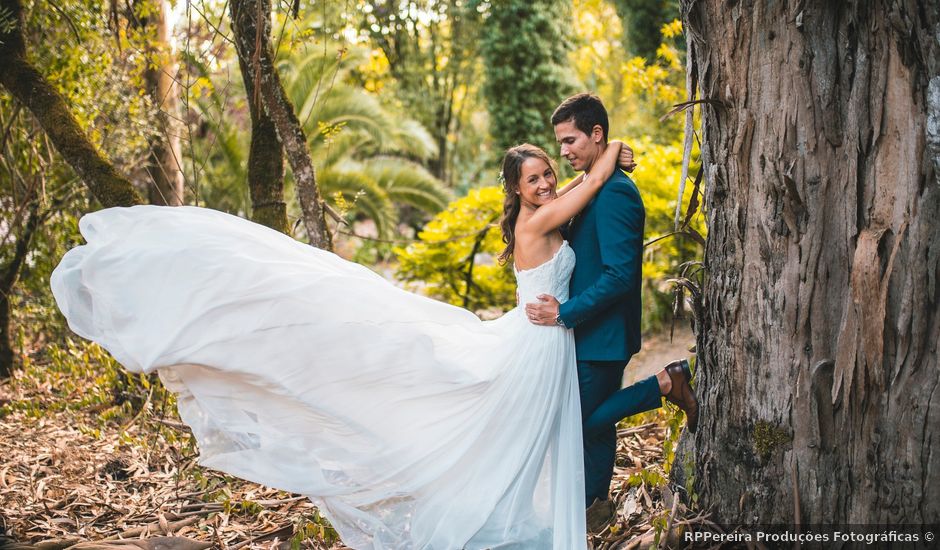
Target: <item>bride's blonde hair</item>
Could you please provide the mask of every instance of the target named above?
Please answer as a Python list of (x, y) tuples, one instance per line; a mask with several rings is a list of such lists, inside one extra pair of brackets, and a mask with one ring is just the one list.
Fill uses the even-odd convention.
[(504, 196), (503, 213), (500, 222), (503, 241), (507, 245), (498, 258), (500, 264), (505, 264), (512, 256), (515, 244), (514, 227), (521, 208), (521, 199), (518, 192), (522, 165), (528, 158), (536, 158), (542, 160), (549, 166), (557, 181), (557, 170), (554, 162), (544, 150), (532, 144), (525, 143), (508, 149), (503, 159), (499, 178), (503, 186)]

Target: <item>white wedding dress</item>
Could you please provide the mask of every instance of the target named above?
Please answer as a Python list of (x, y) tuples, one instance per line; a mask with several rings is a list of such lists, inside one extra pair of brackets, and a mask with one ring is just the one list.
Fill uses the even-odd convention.
[[(350, 547), (361, 549), (585, 549), (581, 425), (573, 334), (563, 328), (531, 325), (518, 307), (495, 321), (483, 322), (471, 312), (399, 289), (366, 268), (246, 220), (212, 210), (192, 207), (137, 206), (102, 210), (82, 217), (79, 227), (88, 244), (69, 250), (51, 276), (53, 294), (73, 331), (104, 346), (124, 367), (135, 372), (158, 371), (164, 384), (178, 395), (179, 416), (191, 427), (199, 445), (201, 464), (258, 483), (311, 497)], [(519, 301), (526, 304), (543, 292), (565, 300), (575, 255), (565, 242), (552, 259), (534, 269), (517, 272)]]

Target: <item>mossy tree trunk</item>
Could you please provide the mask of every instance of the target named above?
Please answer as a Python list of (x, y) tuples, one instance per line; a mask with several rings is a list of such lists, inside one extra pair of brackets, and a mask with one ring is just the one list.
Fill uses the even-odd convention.
[[(251, 139), (248, 164), (248, 182), (252, 204), (252, 220), (287, 234), (291, 232), (284, 198), (284, 180), (283, 149), (273, 121), (264, 108), (259, 89), (255, 84), (256, 76), (255, 72), (256, 68), (249, 58), (244, 55), (238, 55), (239, 65), (248, 100), (251, 122)], [(257, 20), (258, 11), (242, 9), (239, 2), (231, 2), (229, 6), (233, 27), (237, 27), (236, 35), (245, 37), (256, 36), (259, 31)], [(263, 6), (261, 11), (265, 14), (269, 13), (269, 6)]]
[[(270, 0), (231, 0), (230, 5), (236, 49), (240, 62), (246, 64), (251, 72), (251, 79), (266, 112), (273, 124), (285, 152), (295, 180), (296, 192), (303, 214), (303, 220), (310, 244), (318, 248), (332, 249), (332, 239), (325, 220), (326, 208), (320, 197), (316, 182), (316, 176), (305, 134), (280, 80), (274, 62), (274, 54), (270, 39)], [(243, 18), (254, 18), (254, 30)]]
[(940, 453), (936, 449), (940, 434), (940, 170), (940, 6), (933, 0), (860, 0), (853, 2), (682, 1), (690, 57), (704, 103), (702, 156), (706, 175), (705, 203), (709, 230), (705, 260), (704, 313), (698, 337), (698, 387), (702, 400), (700, 429), (694, 438), (683, 438), (674, 473), (681, 477), (684, 460), (694, 460), (699, 503), (721, 523), (935, 523), (940, 521)]
[(31, 112), (65, 161), (75, 170), (88, 186), (96, 199), (104, 206), (126, 206), (143, 203), (142, 199), (127, 178), (119, 174), (108, 160), (103, 157), (79, 125), (61, 95), (26, 58), (25, 36), (23, 31), (24, 19), (23, 9), (20, 0), (0, 0), (0, 8), (10, 16), (10, 24), (0, 27), (0, 84)]
[(7, 264), (0, 269), (0, 378), (5, 378), (11, 375), (15, 365), (13, 348), (11, 295), (19, 276), (34, 234), (41, 224), (43, 215), (39, 211), (39, 199), (33, 198), (26, 208), (28, 212), (23, 228), (16, 240), (13, 256)]

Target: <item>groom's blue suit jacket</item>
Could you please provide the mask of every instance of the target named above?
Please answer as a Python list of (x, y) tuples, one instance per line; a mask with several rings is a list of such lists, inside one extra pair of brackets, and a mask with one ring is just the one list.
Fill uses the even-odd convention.
[(570, 244), (576, 255), (576, 263), (570, 282), (570, 299), (560, 306), (559, 314), (566, 327), (575, 329), (577, 357), (579, 361), (626, 361), (640, 349), (641, 291), (641, 276), (645, 214), (643, 203), (635, 183), (620, 170), (615, 170), (593, 201), (587, 205), (573, 221), (567, 233)]

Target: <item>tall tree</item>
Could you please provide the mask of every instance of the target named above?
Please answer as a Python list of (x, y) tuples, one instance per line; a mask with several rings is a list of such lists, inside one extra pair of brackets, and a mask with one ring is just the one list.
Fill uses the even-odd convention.
[(168, 19), (172, 9), (169, 0), (137, 0), (129, 16), (136, 26), (143, 31), (146, 48), (144, 79), (148, 92), (154, 105), (158, 110), (156, 118), (159, 128), (150, 139), (150, 152), (146, 170), (152, 182), (148, 187), (150, 204), (177, 206), (182, 205), (184, 197), (184, 178), (182, 168), (183, 161), (179, 125), (179, 100), (180, 88), (177, 81), (177, 66), (174, 56), (172, 40), (172, 29)]
[(699, 502), (724, 523), (935, 523), (940, 521), (940, 500), (932, 495), (940, 483), (940, 363), (940, 50), (940, 5), (930, 0), (771, 3), (744, 0), (731, 4), (682, 0), (693, 76), (704, 103), (702, 156), (706, 177), (705, 205), (708, 219), (703, 312), (698, 340), (698, 386), (702, 400), (700, 428), (694, 439), (683, 440), (677, 466), (694, 459)]
[(246, 82), (246, 88), (255, 92), (249, 101), (261, 101), (276, 130), (292, 170), (297, 188), (297, 196), (302, 208), (304, 225), (311, 245), (326, 249), (332, 248), (332, 239), (326, 223), (326, 208), (320, 197), (316, 182), (316, 175), (305, 134), (282, 84), (274, 62), (274, 55), (271, 42), (270, 0), (231, 0), (230, 5), (236, 50), (240, 63), (246, 63), (251, 73), (251, 88)]
[[(30, 247), (30, 243), (38, 227), (42, 223), (41, 219), (42, 215), (39, 211), (39, 202), (38, 198), (33, 198), (24, 209), (27, 213), (24, 223), (15, 241), (13, 257), (0, 268), (0, 378), (5, 378), (10, 376), (14, 368), (14, 357), (12, 328), (12, 307), (11, 298), (14, 286), (17, 282)], [(13, 232), (14, 228), (10, 227), (8, 231)]]
[[(248, 162), (248, 183), (252, 206), (252, 219), (256, 222), (289, 234), (290, 228), (287, 216), (287, 207), (284, 197), (284, 183), (283, 148), (272, 119), (263, 106), (257, 80), (260, 76), (252, 59), (240, 53), (238, 57), (239, 66), (247, 96), (251, 123), (251, 138)], [(263, 28), (258, 27), (258, 10), (243, 9), (240, 2), (230, 2), (229, 6), (232, 24), (237, 36), (256, 37), (262, 32), (268, 33), (270, 5), (262, 6)]]
[(61, 155), (86, 183), (97, 200), (104, 206), (125, 206), (143, 203), (142, 199), (127, 178), (119, 174), (108, 160), (104, 158), (87, 136), (76, 120), (62, 96), (27, 59), (24, 31), (24, 12), (20, 0), (0, 0), (0, 83), (21, 103), (32, 113)]
[(549, 117), (556, 106), (575, 89), (568, 68), (567, 54), (570, 47), (563, 32), (564, 10), (567, 3), (560, 0), (507, 0), (492, 3), (486, 20), (481, 49), (485, 62), (485, 78), (484, 91), (490, 115), (490, 131), (498, 151), (523, 142), (533, 143), (549, 151), (556, 150), (555, 141)]

